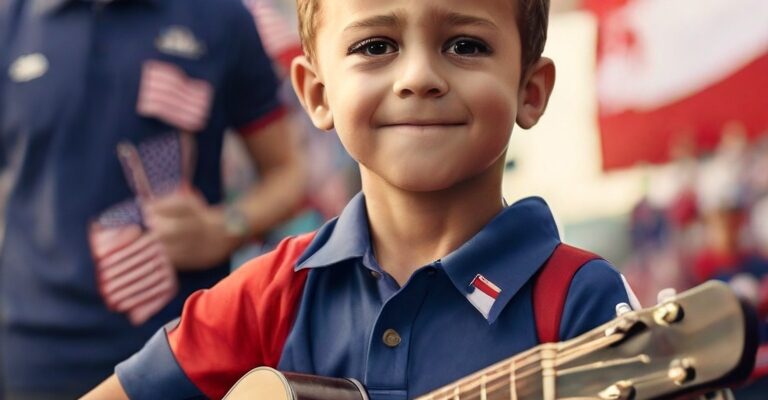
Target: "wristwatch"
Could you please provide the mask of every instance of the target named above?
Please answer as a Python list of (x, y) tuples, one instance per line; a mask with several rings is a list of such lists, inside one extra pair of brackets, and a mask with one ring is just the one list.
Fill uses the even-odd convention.
[(244, 212), (235, 206), (226, 206), (224, 210), (224, 228), (228, 235), (241, 239), (248, 239), (253, 233), (249, 222)]

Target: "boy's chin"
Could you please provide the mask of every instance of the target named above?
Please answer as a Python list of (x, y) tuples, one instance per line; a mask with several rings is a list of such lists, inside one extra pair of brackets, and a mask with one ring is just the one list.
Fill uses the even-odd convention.
[(461, 185), (468, 178), (464, 177), (455, 176), (434, 171), (423, 170), (421, 171), (408, 171), (398, 174), (392, 176), (384, 177), (389, 184), (403, 191), (418, 194), (426, 194), (446, 191)]

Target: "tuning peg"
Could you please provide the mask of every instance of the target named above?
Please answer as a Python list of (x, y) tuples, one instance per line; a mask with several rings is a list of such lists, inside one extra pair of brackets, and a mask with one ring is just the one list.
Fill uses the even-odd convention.
[(677, 385), (682, 385), (694, 379), (696, 374), (692, 359), (685, 358), (683, 359), (677, 359), (672, 361), (668, 374), (668, 378), (672, 380)]
[(684, 316), (684, 312), (682, 307), (678, 303), (670, 301), (666, 301), (657, 307), (653, 314), (654, 319), (657, 324), (665, 326), (674, 323), (678, 322), (682, 320)]
[(632, 307), (628, 304), (624, 302), (623, 302), (616, 304), (615, 308), (616, 316), (618, 317), (628, 313), (632, 311)]
[(631, 381), (619, 381), (600, 392), (598, 395), (600, 400), (627, 400), (635, 398), (635, 389)]
[(677, 293), (676, 289), (672, 288), (665, 288), (661, 290), (660, 290), (657, 295), (657, 304), (660, 304), (673, 299), (677, 294)]

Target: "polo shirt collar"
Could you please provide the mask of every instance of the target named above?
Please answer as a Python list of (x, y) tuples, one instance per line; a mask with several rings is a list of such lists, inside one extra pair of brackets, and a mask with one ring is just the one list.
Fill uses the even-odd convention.
[(455, 251), (444, 257), (441, 261), (442, 267), (457, 289), (467, 298), (477, 289), (472, 284), (473, 280), (480, 275), (500, 290), (487, 313), (488, 322), (493, 323), (507, 304), (536, 273), (551, 255), (560, 242), (558, 230), (548, 206), (542, 198), (531, 197), (519, 201), (505, 208), (479, 232)]
[[(488, 322), (493, 323), (505, 306), (534, 275), (549, 257), (560, 242), (558, 230), (548, 206), (542, 198), (531, 197), (506, 207), (473, 237), (457, 249), (440, 260), (443, 269), (457, 290), (468, 299), (475, 289), (471, 283), (479, 274), (501, 290), (487, 313)], [(319, 230), (314, 240), (297, 262), (296, 270), (330, 266), (346, 260), (357, 258), (362, 259), (371, 253), (370, 233), (364, 197), (360, 192), (349, 203), (338, 218), (329, 222)]]
[(298, 260), (296, 270), (329, 266), (339, 262), (355, 258), (362, 258), (371, 247), (370, 238), (370, 232), (363, 193), (358, 193), (350, 201), (338, 217), (330, 221), (320, 228), (311, 244)]
[(120, 1), (133, 1), (149, 3), (156, 4), (161, 0), (31, 0), (34, 1), (33, 10), (38, 13), (43, 14), (51, 13), (59, 10), (66, 5), (73, 2), (78, 1), (85, 1), (94, 2), (103, 1), (107, 2)]

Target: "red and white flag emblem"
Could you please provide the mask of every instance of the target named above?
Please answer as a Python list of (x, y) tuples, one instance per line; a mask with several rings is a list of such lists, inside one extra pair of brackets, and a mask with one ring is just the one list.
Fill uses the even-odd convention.
[(477, 274), (470, 284), (470, 286), (473, 290), (467, 295), (467, 299), (477, 308), (487, 320), (491, 309), (501, 291), (501, 289), (481, 274)]
[(142, 74), (137, 105), (137, 111), (140, 115), (157, 118), (186, 132), (197, 132), (203, 129), (207, 122), (213, 94), (213, 89), (210, 83), (204, 80), (190, 78), (178, 67), (169, 63), (153, 60), (145, 62), (142, 69)]

